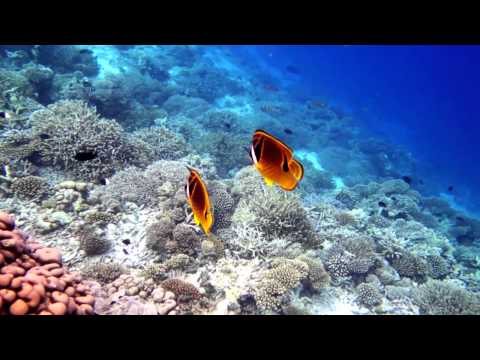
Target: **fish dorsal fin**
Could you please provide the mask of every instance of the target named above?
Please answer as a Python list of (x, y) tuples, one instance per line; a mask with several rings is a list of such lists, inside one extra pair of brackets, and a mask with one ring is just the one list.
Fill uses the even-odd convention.
[(273, 142), (280, 148), (284, 151), (285, 151), (289, 160), (293, 158), (293, 150), (283, 142), (277, 138), (263, 130), (256, 130), (254, 134), (254, 138), (258, 136), (262, 136), (268, 139)]

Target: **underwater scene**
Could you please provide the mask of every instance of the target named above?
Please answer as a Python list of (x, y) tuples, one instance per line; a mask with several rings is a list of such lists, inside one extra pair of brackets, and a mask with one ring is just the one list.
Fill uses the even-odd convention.
[(480, 314), (480, 169), (478, 165), (478, 108), (480, 47), (475, 46), (207, 45), (0, 45), (0, 315), (455, 315)]

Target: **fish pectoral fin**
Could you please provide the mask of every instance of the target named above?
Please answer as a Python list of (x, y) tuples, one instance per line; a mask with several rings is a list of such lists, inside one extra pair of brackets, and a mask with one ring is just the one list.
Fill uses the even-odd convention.
[(194, 221), (196, 225), (199, 225), (200, 224), (200, 220), (198, 218), (196, 214), (194, 214)]
[(273, 186), (274, 182), (273, 180), (266, 178), (264, 178), (264, 180), (267, 186)]

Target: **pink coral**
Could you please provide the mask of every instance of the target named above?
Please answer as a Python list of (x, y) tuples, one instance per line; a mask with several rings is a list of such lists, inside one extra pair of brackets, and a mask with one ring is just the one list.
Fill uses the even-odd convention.
[(0, 212), (0, 314), (24, 315), (29, 314), (54, 315), (74, 314), (78, 315), (93, 314), (95, 300), (89, 288), (82, 280), (81, 276), (69, 272), (62, 264), (60, 251), (52, 248), (45, 248), (41, 244), (31, 241), (20, 231), (15, 229), (15, 225), (13, 217)]

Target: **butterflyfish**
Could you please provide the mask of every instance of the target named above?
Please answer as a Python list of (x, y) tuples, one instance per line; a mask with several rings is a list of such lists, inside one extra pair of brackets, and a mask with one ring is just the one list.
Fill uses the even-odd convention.
[(188, 202), (192, 210), (195, 223), (200, 226), (208, 236), (214, 222), (214, 218), (207, 188), (200, 175), (197, 171), (189, 167), (187, 167), (190, 172), (185, 187), (185, 191)]
[(287, 191), (293, 191), (302, 179), (304, 174), (304, 170), (302, 164), (297, 160), (293, 158), (293, 150), (281, 141), (270, 134), (262, 130), (258, 130), (254, 133), (249, 154), (256, 168), (264, 179), (267, 185), (271, 186), (275, 184)]

